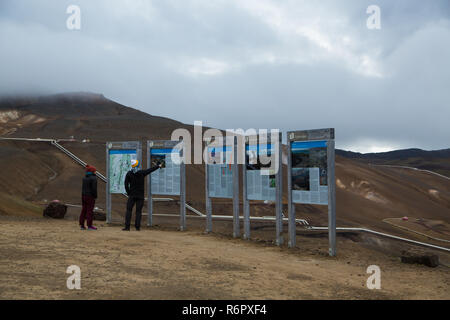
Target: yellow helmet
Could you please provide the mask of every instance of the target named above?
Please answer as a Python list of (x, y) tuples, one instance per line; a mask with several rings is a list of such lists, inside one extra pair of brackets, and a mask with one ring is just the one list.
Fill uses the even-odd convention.
[(131, 163), (131, 167), (134, 168), (138, 167), (139, 165), (139, 161), (137, 160), (132, 160)]

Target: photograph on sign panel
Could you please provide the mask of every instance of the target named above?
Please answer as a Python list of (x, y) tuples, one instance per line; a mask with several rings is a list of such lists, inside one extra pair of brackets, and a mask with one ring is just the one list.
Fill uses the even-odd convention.
[(276, 186), (276, 182), (275, 175), (270, 175), (269, 178), (269, 184), (270, 188), (275, 188)]
[(309, 168), (310, 166), (310, 160), (309, 162), (310, 156), (310, 149), (293, 149), (292, 152), (292, 168)]
[[(300, 175), (300, 171), (294, 169), (319, 168), (320, 185), (325, 186), (327, 185), (327, 151), (326, 147), (312, 147), (314, 148), (294, 149), (292, 151), (292, 183), (294, 190), (304, 190), (306, 189), (295, 189), (294, 177)], [(303, 173), (301, 175), (305, 177), (306, 173)], [(308, 172), (308, 180), (309, 178), (309, 169)]]
[(309, 191), (310, 190), (309, 161), (310, 154), (308, 149), (292, 149), (292, 166), (291, 175), (292, 189), (302, 191)]
[(271, 168), (271, 160), (267, 163), (262, 163), (261, 160), (262, 156), (266, 158), (270, 158), (272, 155), (272, 150), (270, 149), (260, 149), (260, 147), (255, 146), (249, 147), (251, 146), (247, 146), (246, 155), (247, 170), (259, 170)]
[(310, 189), (310, 181), (309, 168), (292, 168), (292, 189), (294, 190), (305, 191), (309, 191)]
[(162, 167), (160, 168), (165, 168), (166, 166), (166, 154), (151, 154), (151, 165), (152, 167), (156, 166), (160, 164), (162, 164)]
[(309, 167), (314, 168), (319, 168), (320, 181), (320, 185), (324, 185), (323, 186), (327, 185), (327, 149), (323, 147), (318, 147), (320, 148), (313, 148), (309, 149)]

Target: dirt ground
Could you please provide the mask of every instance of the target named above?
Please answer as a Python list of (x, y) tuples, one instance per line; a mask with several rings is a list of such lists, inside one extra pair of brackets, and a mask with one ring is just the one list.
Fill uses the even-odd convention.
[[(215, 222), (216, 232), (207, 235), (202, 232), (202, 222), (188, 219), (188, 231), (180, 232), (175, 229), (177, 219), (165, 228), (166, 220), (155, 218), (157, 227), (150, 229), (145, 227), (140, 231), (123, 232), (120, 225), (109, 226), (97, 221), (98, 231), (81, 231), (74, 220), (54, 220), (38, 218), (0, 216), (0, 299), (269, 299), (450, 299), (450, 269), (444, 265), (434, 268), (418, 265), (402, 264), (399, 258), (370, 248), (348, 236), (338, 236), (338, 258), (327, 257), (327, 238), (322, 236), (312, 237), (298, 235), (298, 248), (277, 247), (259, 235), (263, 231), (273, 235), (273, 229), (254, 225), (254, 240), (248, 241), (232, 238), (222, 231), (232, 225), (228, 222)], [(66, 270), (71, 264), (81, 267), (81, 290), (69, 290), (66, 286), (67, 277)], [(378, 265), (381, 269), (381, 290), (370, 290), (365, 286), (369, 275), (365, 272), (369, 265)]]

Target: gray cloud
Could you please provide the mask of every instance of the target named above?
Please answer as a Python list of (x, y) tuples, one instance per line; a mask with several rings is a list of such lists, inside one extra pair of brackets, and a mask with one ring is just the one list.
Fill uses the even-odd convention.
[[(433, 149), (448, 147), (450, 110), (450, 61), (450, 5), (447, 0), (429, 2), (419, 1), (286, 1), (257, 0), (237, 1), (170, 1), (50, 1), (2, 0), (0, 4), (0, 94), (23, 92), (53, 93), (67, 91), (90, 91), (103, 93), (109, 98), (153, 114), (170, 117), (188, 123), (202, 119), (206, 125), (223, 128), (279, 128), (283, 130), (336, 127), (338, 147), (364, 151), (406, 147)], [(69, 32), (66, 27), (66, 9), (69, 4), (80, 5), (82, 12), (82, 30)], [(382, 29), (377, 31), (366, 29), (366, 7), (375, 2), (381, 7)]]

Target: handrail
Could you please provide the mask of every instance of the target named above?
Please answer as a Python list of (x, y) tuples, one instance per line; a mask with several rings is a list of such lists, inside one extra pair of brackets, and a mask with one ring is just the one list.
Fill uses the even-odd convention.
[[(54, 146), (71, 158), (81, 166), (86, 167), (87, 163), (85, 162), (67, 149), (57, 142), (61, 139), (52, 139), (30, 138), (14, 138), (0, 137), (0, 140), (26, 141), (37, 142), (50, 142)], [(186, 203), (186, 207), (193, 212), (201, 216), (204, 215), (200, 211), (194, 208), (187, 204)], [(106, 183), (108, 179), (104, 175), (97, 171), (96, 174), (102, 181)], [(154, 201), (173, 201), (173, 198), (153, 198)], [(123, 196), (128, 197), (127, 193), (122, 193)]]

